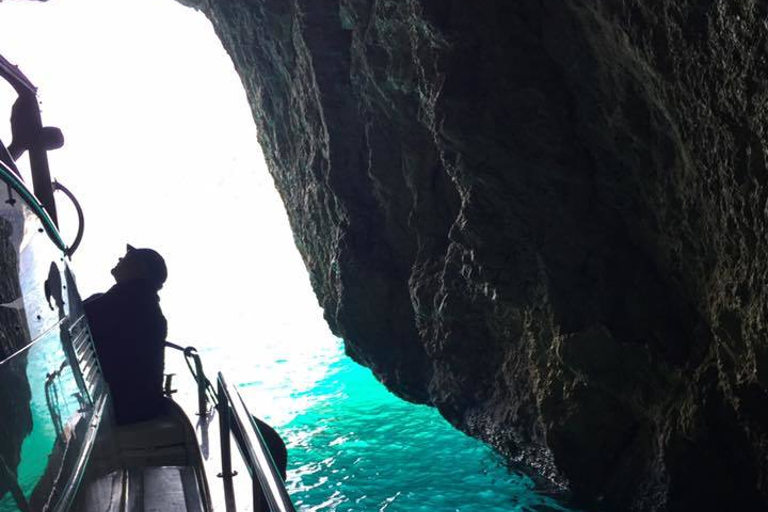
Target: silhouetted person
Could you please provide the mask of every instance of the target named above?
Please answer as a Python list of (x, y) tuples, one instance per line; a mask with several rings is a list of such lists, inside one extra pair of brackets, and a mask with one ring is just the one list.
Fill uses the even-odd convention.
[(102, 371), (111, 391), (117, 423), (124, 424), (148, 420), (165, 411), (162, 387), (164, 358), (164, 344), (167, 333), (167, 324), (160, 307), (158, 293), (167, 277), (167, 271), (163, 258), (156, 252), (150, 249), (136, 249), (127, 244), (127, 251), (111, 272), (117, 283), (105, 293), (95, 295), (86, 300), (84, 304)]

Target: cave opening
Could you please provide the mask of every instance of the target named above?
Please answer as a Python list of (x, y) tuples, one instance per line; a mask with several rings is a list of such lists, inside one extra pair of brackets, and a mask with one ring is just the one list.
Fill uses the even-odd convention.
[[(380, 509), (435, 510), (465, 507), (504, 511), (521, 504), (557, 506), (533, 492), (530, 480), (509, 473), (487, 447), (451, 429), (435, 411), (396, 400), (369, 373), (344, 357), (340, 341), (328, 332), (294, 243), (284, 210), (264, 163), (246, 96), (232, 64), (204, 15), (173, 2), (87, 0), (75, 3), (3, 2), (0, 6), (0, 48), (4, 56), (20, 66), (39, 88), (44, 123), (62, 128), (67, 144), (49, 156), (54, 176), (75, 191), (86, 212), (86, 237), (72, 263), (84, 297), (110, 286), (109, 270), (126, 243), (157, 248), (165, 257), (171, 272), (161, 295), (171, 341), (194, 345), (242, 384), (253, 411), (282, 428), (292, 454), (310, 454), (289, 462), (289, 488), (301, 507), (318, 507), (312, 510), (365, 510)], [(61, 212), (64, 237), (72, 236), (74, 221), (66, 206)], [(7, 125), (2, 123), (0, 138), (8, 138)], [(1, 104), (11, 106), (4, 90)]]

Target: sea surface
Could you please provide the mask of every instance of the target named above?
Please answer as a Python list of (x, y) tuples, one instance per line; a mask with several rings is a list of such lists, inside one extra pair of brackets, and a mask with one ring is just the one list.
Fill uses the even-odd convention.
[[(251, 345), (206, 347), (200, 350), (210, 378), (215, 366), (240, 381), (240, 390), (251, 411), (270, 422), (287, 442), (289, 457), (287, 487), (297, 509), (303, 512), (367, 512), (371, 511), (452, 512), (568, 511), (553, 499), (537, 492), (529, 478), (508, 470), (497, 455), (485, 445), (455, 430), (431, 408), (411, 404), (394, 397), (369, 372), (344, 355), (342, 341), (328, 335), (311, 344), (264, 343), (255, 350)], [(49, 451), (55, 438), (44, 396), (33, 393), (33, 430), (23, 446), (18, 480), (29, 496), (44, 467), (40, 463)], [(45, 375), (51, 354), (43, 347), (29, 355), (28, 375)], [(17, 509), (8, 493), (0, 499), (0, 512), (11, 512)], [(175, 366), (173, 352), (168, 352), (167, 368)], [(294, 354), (292, 359), (281, 357), (288, 353)]]
[[(552, 498), (536, 492), (532, 479), (510, 471), (490, 448), (454, 429), (432, 408), (410, 404), (389, 393), (366, 368), (359, 366), (343, 354), (343, 341), (330, 336), (308, 347), (293, 358), (259, 358), (261, 362), (249, 371), (247, 362), (235, 356), (222, 358), (218, 348), (206, 349), (205, 360), (218, 360), (239, 376), (241, 391), (252, 412), (267, 419), (286, 440), (289, 452), (288, 489), (298, 509), (309, 512), (428, 511), (494, 512), (527, 511), (567, 511)], [(278, 352), (291, 349), (283, 347), (271, 347)]]

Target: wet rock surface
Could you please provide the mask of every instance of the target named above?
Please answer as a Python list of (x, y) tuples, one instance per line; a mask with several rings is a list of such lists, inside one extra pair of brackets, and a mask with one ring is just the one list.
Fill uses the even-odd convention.
[(368, 367), (394, 392), (408, 400), (432, 404), (455, 426), (485, 441), (553, 487), (567, 489), (575, 504), (596, 510), (768, 510), (768, 346), (766, 342), (768, 173), (766, 166), (768, 15), (765, 3), (679, 0), (462, 2), (457, 0), (184, 0), (207, 13), (233, 60), (246, 87), (270, 169), (288, 212), (294, 235), (330, 327), (346, 341), (347, 354)]

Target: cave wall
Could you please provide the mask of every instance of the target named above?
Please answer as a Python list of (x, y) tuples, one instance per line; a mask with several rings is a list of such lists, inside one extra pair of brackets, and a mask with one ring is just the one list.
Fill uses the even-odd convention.
[(766, 220), (768, 209), (766, 154), (768, 15), (765, 3), (703, 0), (535, 0), (468, 2), (451, 0), (183, 0), (210, 17), (247, 90), (268, 164), (289, 215), (295, 239), (330, 328), (344, 339), (347, 352), (402, 398), (435, 406), (456, 427), (483, 440), (551, 486), (568, 490), (576, 504), (598, 510), (768, 510), (768, 349), (766, 341)]

